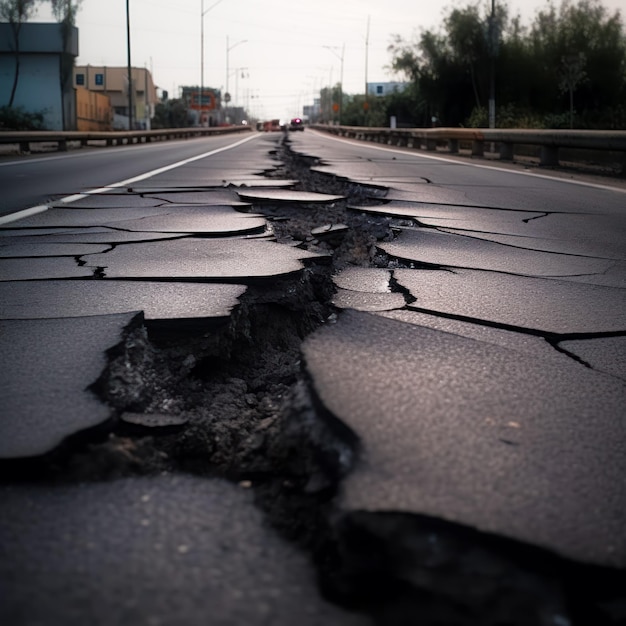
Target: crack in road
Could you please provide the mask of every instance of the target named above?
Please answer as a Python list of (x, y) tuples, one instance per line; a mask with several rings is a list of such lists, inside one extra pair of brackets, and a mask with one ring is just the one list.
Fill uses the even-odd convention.
[(545, 217), (547, 217), (552, 213), (548, 212), (547, 212), (542, 213), (542, 214), (528, 218), (521, 220), (525, 223), (529, 223), (529, 222), (537, 219), (541, 219)]
[[(261, 204), (253, 208), (271, 221), (276, 241), (313, 251), (329, 253), (331, 258), (308, 263), (301, 274), (250, 285), (227, 324), (201, 335), (183, 326), (163, 330), (144, 325), (128, 330), (124, 342), (110, 352), (108, 368), (92, 388), (114, 411), (111, 421), (79, 436), (40, 460), (5, 463), (4, 467), (19, 467), (24, 479), (69, 483), (180, 471), (206, 477), (220, 476), (254, 489), (255, 500), (273, 526), (304, 550), (318, 569), (322, 593), (338, 604), (368, 614), (377, 625), (397, 626), (409, 623), (489, 626), (499, 624), (593, 624), (597, 626), (616, 624), (623, 613), (623, 573), (572, 563), (540, 549), (438, 519), (412, 514), (338, 511), (334, 500), (343, 478), (359, 460), (360, 437), (330, 413), (315, 392), (301, 363), (301, 343), (312, 331), (335, 322), (337, 313), (332, 304), (334, 273), (349, 266), (389, 268), (389, 289), (404, 296), (406, 310), (539, 337), (581, 366), (594, 367), (558, 344), (566, 340), (626, 336), (626, 332), (558, 334), (418, 307), (414, 295), (398, 282), (393, 269), (404, 265), (380, 251), (376, 243), (393, 239), (393, 218), (353, 213), (348, 206), (356, 202), (377, 204), (385, 200), (368, 188), (339, 177), (310, 170), (319, 161), (295, 154), (286, 143), (276, 151), (281, 162), (267, 177), (299, 179), (296, 189), (345, 195), (346, 199), (329, 206), (313, 204)], [(151, 427), (129, 423), (124, 414), (179, 417), (182, 423)], [(311, 229), (327, 223), (348, 225), (348, 231), (328, 241), (312, 236)], [(454, 271), (447, 267), (411, 261), (403, 267)], [(94, 268), (94, 279), (106, 278), (106, 265)], [(500, 438), (503, 444), (517, 446), (514, 440)], [(80, 257), (74, 257), (79, 266), (87, 263)]]

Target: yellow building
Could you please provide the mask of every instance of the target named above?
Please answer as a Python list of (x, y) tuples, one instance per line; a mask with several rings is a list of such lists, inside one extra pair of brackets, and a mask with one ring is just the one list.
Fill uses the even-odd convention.
[(77, 131), (109, 131), (113, 129), (113, 111), (111, 105), (110, 98), (106, 95), (90, 91), (83, 87), (76, 87), (76, 99)]
[[(128, 96), (128, 69), (124, 67), (114, 67), (85, 65), (74, 67), (74, 87), (81, 88), (108, 96), (113, 113), (113, 129), (127, 129), (129, 125)], [(145, 68), (132, 67), (132, 110), (133, 128), (138, 129), (150, 129), (150, 121), (154, 114), (154, 109), (157, 102), (157, 94), (151, 73)]]

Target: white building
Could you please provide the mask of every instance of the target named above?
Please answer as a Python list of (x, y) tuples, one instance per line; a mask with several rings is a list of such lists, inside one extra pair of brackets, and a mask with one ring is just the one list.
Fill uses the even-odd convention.
[(379, 96), (386, 96), (395, 93), (402, 93), (409, 85), (409, 83), (403, 82), (368, 82), (367, 85), (368, 95)]

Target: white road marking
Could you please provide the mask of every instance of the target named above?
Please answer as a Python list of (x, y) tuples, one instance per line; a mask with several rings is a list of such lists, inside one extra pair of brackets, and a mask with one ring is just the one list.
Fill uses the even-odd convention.
[(320, 136), (340, 142), (347, 142), (378, 150), (409, 156), (462, 165), (475, 168), (491, 170), (501, 172), (506, 172), (519, 175), (539, 178), (548, 180), (611, 191), (626, 193), (626, 188), (619, 187), (569, 179), (526, 171), (520, 171), (503, 167), (467, 162), (451, 158), (426, 154), (422, 151), (410, 152), (411, 149), (401, 150), (372, 144), (349, 138), (338, 138), (319, 131), (311, 131)]
[[(93, 189), (79, 194), (75, 194), (61, 198), (58, 202), (67, 204), (82, 199), (91, 195), (103, 193), (112, 189), (123, 187), (182, 166), (201, 159), (206, 158), (239, 146), (257, 137), (253, 132), (251, 135), (235, 143), (162, 167), (131, 178), (102, 187)], [(7, 215), (0, 217), (0, 225), (6, 224), (43, 212), (49, 208), (47, 205), (38, 205)]]

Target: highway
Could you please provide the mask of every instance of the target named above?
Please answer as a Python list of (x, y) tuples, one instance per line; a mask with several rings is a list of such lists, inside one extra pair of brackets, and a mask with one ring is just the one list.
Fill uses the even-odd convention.
[[(267, 133), (12, 160), (0, 166), (6, 214), (0, 221), (0, 349), (4, 358), (0, 403), (0, 550), (1, 622), (13, 624), (206, 624), (207, 610), (221, 624), (302, 624), (605, 625), (623, 624), (626, 595), (626, 271), (626, 194), (622, 182), (343, 140), (308, 129), (287, 135)], [(14, 216), (48, 198), (66, 198)]]
[(207, 138), (100, 148), (85, 148), (65, 153), (36, 154), (24, 156), (5, 156), (0, 159), (0, 187), (3, 191), (0, 200), (0, 215), (44, 204), (49, 201), (118, 183), (213, 151), (252, 138), (248, 135), (242, 139), (241, 135), (221, 135)]

